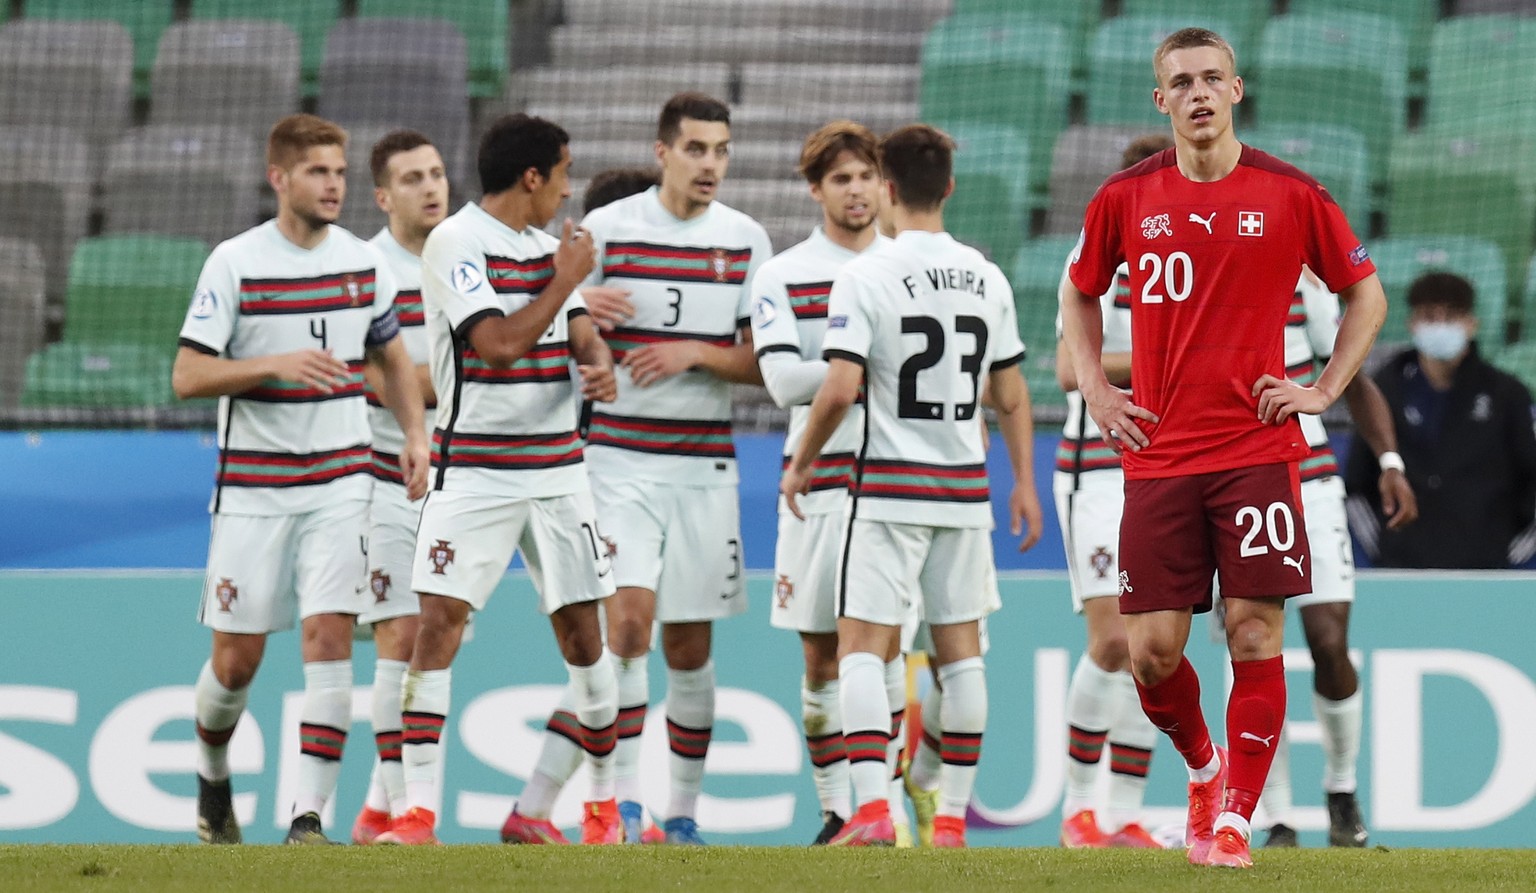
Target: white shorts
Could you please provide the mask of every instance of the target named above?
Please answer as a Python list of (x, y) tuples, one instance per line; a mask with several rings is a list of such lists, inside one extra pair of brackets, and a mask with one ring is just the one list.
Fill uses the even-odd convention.
[(775, 553), (775, 588), (770, 620), (774, 627), (808, 633), (835, 633), (837, 617), (836, 604), (836, 584), (839, 554), (845, 530), (845, 511), (840, 510), (808, 515), (803, 522), (787, 512), (780, 513)]
[(416, 592), (453, 597), (481, 610), (504, 575), (515, 550), (520, 550), (533, 584), (540, 597), (540, 610), (547, 615), (568, 605), (599, 600), (614, 594), (611, 553), (598, 525), (589, 492), (542, 498), (521, 498), (450, 491), (429, 492), (420, 517), (411, 582)]
[(1118, 551), (1121, 519), (1124, 505), (1124, 475), (1119, 469), (1100, 469), (1078, 475), (1078, 490), (1072, 490), (1072, 475), (1060, 471), (1053, 474), (1053, 488), (1060, 529), (1063, 535), (1074, 612), (1082, 613), (1084, 600), (1103, 597), (1118, 597)]
[(593, 475), (592, 489), (604, 526), (616, 545), (613, 562), (616, 586), (646, 589), (656, 594), (656, 619), (663, 623), (714, 621), (742, 613), (747, 609), (743, 551), (741, 546), (738, 491), (735, 486), (693, 487), (639, 480), (614, 481)]
[(213, 514), (209, 554), (199, 613), (199, 622), (219, 632), (261, 635), (295, 627), (295, 619), (321, 614), (361, 614), (371, 600), (364, 582), (368, 503), (364, 500), (348, 500), (306, 513), (269, 516)]
[(838, 584), (839, 616), (898, 628), (909, 618), (915, 597), (921, 601), (921, 619), (934, 626), (979, 620), (1000, 607), (990, 530), (982, 528), (952, 528), (892, 523), (855, 518), (841, 557)]
[(1334, 476), (1303, 482), (1301, 486), (1302, 507), (1311, 550), (1313, 593), (1287, 599), (1288, 605), (1297, 608), (1326, 603), (1353, 603), (1355, 595), (1355, 573), (1351, 540), (1346, 522), (1345, 489), (1341, 476)]
[(369, 517), (367, 583), (371, 598), (367, 608), (358, 618), (359, 627), (402, 616), (419, 614), (419, 600), (412, 586), (412, 563), (422, 503), (408, 501), (405, 486), (375, 479)]

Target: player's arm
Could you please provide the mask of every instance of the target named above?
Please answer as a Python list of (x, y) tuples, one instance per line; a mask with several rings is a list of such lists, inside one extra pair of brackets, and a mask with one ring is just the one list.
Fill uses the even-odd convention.
[(599, 334), (595, 320), (589, 313), (573, 312), (568, 321), (571, 352), (582, 380), (582, 399), (598, 402), (611, 402), (617, 398), (617, 387), (611, 350)]
[(1011, 465), (1014, 483), (1009, 499), (1010, 530), (1014, 536), (1024, 535), (1019, 547), (1021, 552), (1030, 548), (1039, 540), (1043, 527), (1043, 516), (1033, 475), (1033, 433), (1031, 400), (1027, 386), (1017, 364), (1011, 364), (991, 370), (988, 377), (988, 391), (997, 413), (999, 428)]
[[(1103, 309), (1101, 304), (1100, 354), (1102, 367), (1107, 380), (1116, 387), (1129, 387), (1131, 376), (1131, 360), (1129, 352), (1112, 352), (1106, 353), (1102, 351), (1102, 327)], [(1070, 344), (1063, 338), (1059, 338), (1055, 361), (1055, 374), (1059, 386), (1064, 393), (1078, 390), (1078, 383)], [(1064, 269), (1058, 288), (1058, 303), (1063, 306), (1069, 298), (1068, 288), (1073, 284)]]
[(307, 349), (283, 354), (235, 359), (214, 355), (202, 346), (182, 343), (173, 364), (172, 377), (173, 390), (179, 399), (215, 397), (242, 393), (272, 379), (302, 384), (330, 393), (348, 374), (347, 365), (325, 350)]
[(1381, 459), (1389, 453), (1396, 457), (1397, 441), (1390, 405), (1374, 380), (1365, 375), (1356, 375), (1345, 389), (1344, 396), (1359, 436), (1377, 458), (1380, 469), (1378, 484), (1383, 514), (1387, 517), (1387, 527), (1395, 531), (1417, 519), (1418, 511), (1415, 495), (1401, 465), (1401, 457), (1383, 464)]
[(564, 223), (560, 243), (554, 255), (554, 276), (541, 293), (526, 306), (508, 316), (488, 315), (474, 322), (467, 331), (467, 337), (477, 354), (495, 368), (508, 368), (530, 351), (548, 329), (570, 296), (594, 268), (596, 255), (589, 236), (568, 219)]
[(430, 463), (430, 452), (424, 429), (424, 400), (417, 385), (418, 367), (411, 359), (402, 339), (397, 334), (381, 344), (368, 346), (369, 363), (378, 367), (383, 386), (379, 390), (380, 400), (391, 412), (405, 435), (405, 448), (401, 455), (401, 470), (410, 500), (420, 499), (426, 493)]
[(828, 365), (826, 360), (805, 360), (798, 353), (781, 350), (771, 350), (760, 353), (758, 363), (764, 384), (775, 404), (782, 408), (810, 404), (827, 375)]
[(1085, 293), (1069, 279), (1062, 285), (1060, 295), (1063, 326), (1062, 348), (1068, 352), (1077, 388), (1084, 398), (1085, 407), (1100, 429), (1106, 442), (1118, 452), (1124, 449), (1138, 451), (1148, 443), (1147, 435), (1134, 420), (1141, 419), (1156, 425), (1159, 419), (1154, 413), (1133, 403), (1128, 395), (1110, 382), (1103, 364), (1102, 353), (1103, 312), (1098, 297)]
[(841, 356), (834, 356), (829, 359), (826, 377), (812, 402), (806, 426), (796, 451), (782, 477), (780, 489), (792, 513), (803, 520), (803, 515), (798, 508), (796, 501), (799, 495), (809, 492), (814, 462), (857, 399), (864, 376), (864, 367), (859, 360)]
[(735, 344), (725, 347), (689, 339), (652, 344), (626, 353), (623, 364), (630, 372), (633, 382), (640, 387), (646, 387), (689, 370), (701, 370), (731, 383), (762, 384), (763, 379), (755, 357), (750, 326), (743, 324), (738, 328), (739, 340)]
[(1344, 307), (1332, 355), (1318, 379), (1312, 386), (1305, 386), (1271, 375), (1264, 375), (1253, 385), (1252, 394), (1258, 398), (1258, 415), (1261, 422), (1277, 425), (1297, 413), (1320, 414), (1338, 398), (1363, 365), (1386, 315), (1386, 298), (1378, 277), (1373, 273), (1340, 291), (1339, 296)]
[[(377, 357), (371, 351), (363, 370), (364, 377), (368, 387), (380, 396), (380, 402), (389, 405), (384, 397), (384, 390), (387, 386)], [(426, 403), (436, 402), (435, 387), (431, 379), (429, 364), (416, 364), (414, 376), (418, 391)]]

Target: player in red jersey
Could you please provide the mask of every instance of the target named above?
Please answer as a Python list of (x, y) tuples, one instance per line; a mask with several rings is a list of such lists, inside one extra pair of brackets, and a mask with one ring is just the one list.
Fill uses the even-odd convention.
[[(1109, 443), (1122, 452), (1127, 490), (1120, 542), (1120, 598), (1139, 695), (1149, 719), (1169, 736), (1191, 770), (1187, 840), (1191, 863), (1249, 867), (1249, 820), (1264, 783), (1285, 714), (1285, 681), (1281, 653), (1285, 597), (1311, 591), (1308, 545), (1300, 513), (1298, 461), (1309, 453), (1295, 415), (1326, 410), (1358, 371), (1386, 314), (1385, 297), (1368, 256), (1327, 191), (1301, 171), (1238, 142), (1232, 127), (1232, 109), (1245, 95), (1231, 46), (1205, 29), (1183, 29), (1166, 38), (1154, 54), (1154, 103), (1172, 122), (1176, 146), (1109, 178), (1091, 201), (1063, 295), (1063, 324), (1086, 407)], [(1283, 327), (1303, 263), (1310, 267), (1346, 305), (1331, 360), (1313, 386), (1285, 379)], [(1234, 677), (1226, 718), (1230, 755), (1214, 746), (1200, 709), (1198, 677), (1183, 655), (1193, 613), (1210, 610), (1214, 573), (1227, 600), (1226, 629)], [(1101, 296), (1122, 261), (1131, 268), (1134, 399), (1108, 382), (1101, 366)]]

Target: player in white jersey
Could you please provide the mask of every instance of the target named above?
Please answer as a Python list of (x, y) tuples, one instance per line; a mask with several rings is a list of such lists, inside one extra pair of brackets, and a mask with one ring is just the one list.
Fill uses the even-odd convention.
[(590, 415), (588, 461), (594, 495), (615, 541), (615, 596), (607, 605), (608, 645), (618, 665), (621, 704), (617, 775), (618, 815), (599, 817), (610, 829), (617, 818), (628, 841), (639, 843), (643, 820), (638, 772), (639, 744), (648, 702), (647, 660), (654, 621), (662, 622), (662, 648), (668, 664), (667, 722), (671, 747), (671, 796), (663, 824), (669, 842), (697, 844), (696, 807), (714, 719), (715, 680), (710, 654), (713, 621), (741, 613), (746, 607), (734, 447), (731, 440), (731, 382), (761, 383), (752, 347), (748, 282), (772, 251), (765, 230), (747, 216), (714, 200), (729, 163), (729, 109), (717, 99), (685, 92), (667, 101), (659, 119), (656, 153), (662, 172), (661, 186), (596, 210), (584, 220), (597, 246), (599, 264), (588, 284), (628, 288), (635, 315), (605, 335), (620, 363), (618, 400)]
[[(388, 828), (391, 816), (403, 813), (405, 792), (401, 758), (401, 690), (417, 629), (418, 601), (409, 581), (420, 502), (408, 499), (399, 468), (399, 456), (405, 436), (383, 404), (371, 365), (365, 369), (365, 394), (370, 410), (373, 488), (370, 506), (367, 582), (373, 601), (358, 619), (360, 633), (372, 634), (377, 654), (371, 697), (371, 716), (377, 753), (366, 800), (353, 825), (352, 842), (366, 845)], [(441, 156), (428, 137), (414, 130), (397, 130), (385, 135), (370, 151), (370, 168), (375, 186), (374, 200), (388, 216), (388, 224), (372, 239), (394, 274), (397, 285), (395, 308), (403, 341), (416, 370), (417, 381), (428, 411), (435, 408), (435, 397), (427, 363), (428, 353), (420, 291), (420, 255), (429, 232), (446, 217), (450, 188)]]
[[(1298, 609), (1313, 663), (1314, 713), (1319, 723), (1325, 765), (1323, 782), (1330, 822), (1329, 839), (1332, 846), (1361, 847), (1369, 838), (1356, 799), (1356, 765), (1361, 737), (1363, 708), (1357, 673), (1348, 654), (1348, 623), (1354, 595), (1353, 551), (1347, 528), (1343, 481), (1320, 416), (1303, 415), (1299, 419), (1312, 454), (1300, 463), (1301, 497), (1313, 563), (1313, 593), (1295, 597), (1290, 604)], [(1340, 315), (1339, 300), (1305, 267), (1298, 282), (1285, 333), (1286, 376), (1303, 385), (1311, 385), (1332, 353)], [(1377, 456), (1382, 470), (1379, 486), (1395, 509), (1387, 524), (1395, 530), (1417, 517), (1417, 502), (1396, 452), (1396, 437), (1388, 403), (1371, 377), (1356, 375), (1344, 393), (1359, 434)], [(1297, 846), (1297, 839), (1291, 820), (1292, 798), (1288, 754), (1288, 738), (1283, 729), (1260, 803), (1271, 823), (1265, 847)]]
[(301, 714), (299, 784), (287, 843), (326, 843), (319, 817), (334, 790), (351, 713), (351, 641), (356, 616), (368, 608), (364, 574), (369, 492), (369, 433), (362, 374), (365, 358), (379, 361), (390, 410), (406, 435), (399, 462), (407, 490), (417, 497), (425, 490), (428, 455), (422, 420), (422, 401), (393, 306), (397, 288), (389, 268), (375, 248), (333, 224), (345, 195), (345, 131), (311, 114), (280, 119), (268, 136), (267, 177), (278, 198), (278, 217), (217, 246), (205, 264), (181, 334), (172, 383), (179, 398), (220, 396), (219, 447), (210, 550), (199, 619), (213, 630), (212, 653), (195, 686), (198, 739), (198, 836), (209, 843), (238, 843), (242, 837), (232, 807), (227, 751), (270, 632), (293, 627), (295, 612), (301, 618), (305, 692)]
[[(616, 397), (612, 361), (576, 290), (596, 262), (590, 237), (567, 219), (559, 241), (541, 231), (569, 195), (569, 136), (552, 122), (519, 114), (496, 120), (480, 142), (478, 165), (483, 196), (437, 227), (427, 239), (422, 262), (422, 284), (433, 379), (439, 399), (434, 429), (432, 483), (419, 525), (411, 584), (420, 596), (420, 626), (406, 679), (403, 709), (403, 759), (409, 809), (376, 842), (396, 844), (435, 844), (435, 805), (439, 800), (440, 739), (450, 701), (450, 668), (471, 611), (483, 608), (516, 550), (520, 550), (566, 663), (570, 697), (592, 765), (594, 785), (612, 784), (612, 755), (616, 735), (617, 689), (613, 666), (604, 658), (598, 605), (613, 593), (610, 550), (597, 522), (577, 431), (577, 396), (604, 402)], [(564, 843), (561, 833), (548, 820), (550, 801), (533, 809), (527, 790), (501, 832), (504, 842)], [(579, 390), (572, 380), (571, 361), (582, 379)]]
[[(810, 134), (802, 149), (800, 171), (822, 211), (822, 221), (805, 240), (776, 256), (761, 267), (751, 282), (753, 339), (765, 385), (776, 403), (792, 412), (783, 453), (786, 465), (804, 429), (811, 399), (825, 377), (828, 363), (821, 358), (832, 281), (846, 263), (885, 239), (874, 226), (880, 197), (876, 137), (864, 126), (840, 119)], [(853, 407), (816, 460), (810, 494), (800, 501), (805, 520), (795, 518), (781, 500), (775, 555), (775, 589), (770, 620), (775, 627), (798, 631), (803, 648), (802, 722), (824, 823), (813, 844), (827, 844), (851, 814), (846, 757), (839, 704), (835, 583), (848, 483), (862, 429), (862, 409)], [(905, 706), (904, 663), (898, 659), (887, 666), (894, 666)]]
[(1021, 549), (1038, 540), (1042, 516), (1032, 477), (1030, 401), (1018, 364), (1025, 356), (1016, 325), (1011, 288), (996, 266), (943, 232), (942, 207), (953, 188), (953, 141), (927, 125), (909, 125), (883, 138), (879, 160), (899, 232), (895, 240), (849, 262), (833, 283), (824, 351), (830, 365), (780, 489), (799, 517), (798, 501), (811, 488), (815, 461), (863, 386), (866, 400), (864, 434), (851, 481), (852, 497), (839, 570), (839, 671), (845, 744), (857, 811), (831, 843), (835, 845), (890, 845), (895, 842), (888, 804), (887, 747), (891, 734), (884, 680), (885, 657), (895, 648), (908, 601), (919, 592), (930, 629), (942, 688), (940, 801), (932, 838), (935, 847), (961, 847), (988, 705), (978, 622), (999, 605), (991, 540), (992, 517), (981, 432), (975, 420), (984, 382), (995, 405), (1015, 478), (1008, 504), (1014, 534), (1030, 528)]

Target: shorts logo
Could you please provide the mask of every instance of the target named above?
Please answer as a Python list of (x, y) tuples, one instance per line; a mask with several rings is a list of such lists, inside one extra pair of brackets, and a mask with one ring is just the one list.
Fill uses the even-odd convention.
[(224, 613), (232, 613), (232, 605), (238, 598), (238, 587), (232, 582), (231, 578), (223, 577), (215, 588), (215, 594), (220, 606), (220, 611)]
[(447, 566), (454, 562), (455, 556), (455, 551), (448, 540), (439, 539), (428, 549), (427, 556), (433, 567), (432, 573), (436, 575), (445, 575)]
[(372, 569), (369, 584), (377, 603), (383, 603), (386, 599), (392, 583), (390, 576), (381, 569)]
[(1264, 221), (1263, 212), (1251, 211), (1240, 211), (1238, 218), (1238, 233), (1242, 236), (1258, 237), (1263, 235)]
[(350, 274), (344, 275), (343, 284), (349, 299), (351, 306), (357, 307), (362, 305), (361, 288), (355, 276)]
[(1290, 556), (1282, 556), (1282, 561), (1283, 565), (1296, 568), (1298, 575), (1305, 577), (1305, 573), (1303, 569), (1303, 562), (1306, 556), (1304, 555), (1299, 558), (1293, 558)]
[(775, 586), (775, 595), (777, 600), (777, 604), (780, 609), (787, 609), (790, 601), (794, 593), (794, 584), (787, 575), (779, 574)]
[(711, 252), (710, 264), (716, 283), (726, 283), (729, 268), (728, 257), (726, 250), (722, 248), (714, 248)]
[(1119, 595), (1123, 596), (1128, 593), (1133, 593), (1134, 590), (1130, 583), (1128, 572), (1122, 569), (1119, 574)]
[(1109, 571), (1114, 562), (1114, 556), (1103, 546), (1098, 546), (1089, 557), (1089, 562), (1098, 579), (1107, 579)]
[(1147, 217), (1141, 222), (1142, 232), (1145, 239), (1151, 240), (1163, 235), (1172, 236), (1171, 222), (1169, 214), (1165, 213)]

